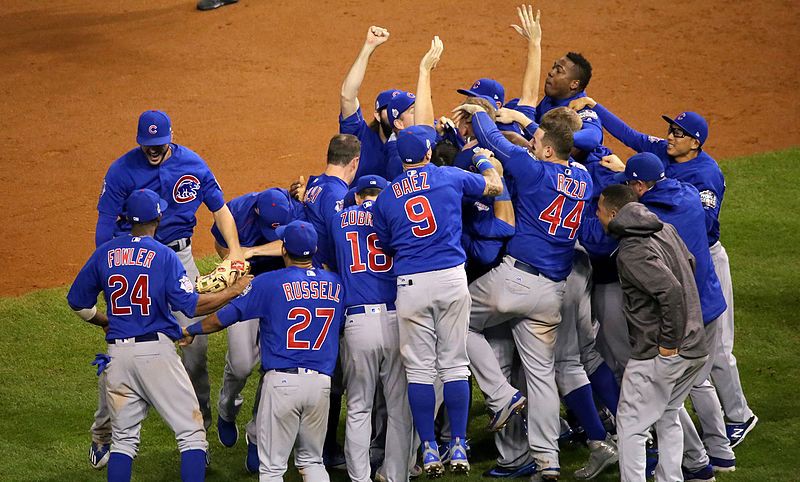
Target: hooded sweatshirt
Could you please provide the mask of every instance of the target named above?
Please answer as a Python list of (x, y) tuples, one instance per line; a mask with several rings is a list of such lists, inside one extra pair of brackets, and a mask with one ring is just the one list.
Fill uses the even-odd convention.
[(683, 241), (696, 260), (695, 278), (700, 298), (704, 323), (710, 323), (720, 316), (727, 307), (713, 263), (708, 245), (708, 238), (706, 232), (706, 215), (697, 189), (690, 184), (668, 178), (658, 182), (640, 198), (640, 202), (657, 215), (660, 220), (673, 225)]
[(632, 349), (631, 358), (639, 360), (650, 359), (658, 355), (658, 346), (670, 349), (678, 348), (678, 354), (685, 358), (698, 358), (707, 355), (705, 331), (699, 297), (693, 271), (695, 260), (673, 226), (661, 222), (657, 216), (640, 203), (628, 203), (608, 225), (609, 232), (619, 239), (617, 262), (623, 296), (624, 308)]

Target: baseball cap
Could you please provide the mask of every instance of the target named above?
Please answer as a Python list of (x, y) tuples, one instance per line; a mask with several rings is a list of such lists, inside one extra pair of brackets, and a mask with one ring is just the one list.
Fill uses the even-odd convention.
[(126, 200), (126, 216), (131, 222), (140, 223), (146, 223), (157, 219), (167, 207), (167, 202), (159, 197), (154, 191), (147, 189), (139, 189), (132, 192)]
[(422, 125), (415, 125), (400, 131), (397, 136), (397, 146), (398, 152), (403, 162), (411, 164), (416, 163), (422, 160), (435, 144), (436, 132), (432, 126)]
[(141, 114), (138, 121), (137, 142), (139, 145), (146, 146), (165, 145), (170, 143), (172, 139), (171, 120), (165, 112), (154, 110), (148, 110)]
[(273, 188), (260, 192), (257, 196), (256, 206), (259, 212), (259, 221), (262, 232), (269, 230), (273, 230), (282, 225), (288, 224), (291, 213), (291, 207), (290, 202), (286, 195), (278, 189)]
[(387, 116), (390, 125), (394, 126), (394, 121), (398, 118), (415, 103), (415, 96), (412, 92), (398, 91), (398, 94), (392, 96), (387, 105)]
[(397, 89), (388, 89), (390, 90), (385, 90), (379, 93), (376, 99), (375, 110), (378, 111), (387, 108), (388, 105), (391, 98), (403, 92)]
[(276, 230), (276, 234), (284, 242), (284, 247), (288, 253), (296, 256), (305, 257), (310, 256), (316, 252), (317, 248), (317, 241), (318, 237), (313, 225), (304, 221), (296, 220), (284, 226), (279, 226)]
[(657, 155), (649, 152), (635, 154), (627, 160), (625, 171), (618, 173), (614, 176), (614, 181), (621, 184), (631, 180), (648, 181), (657, 181), (665, 178), (664, 165)]
[(463, 95), (474, 97), (472, 96), (485, 97), (493, 103), (498, 101), (502, 105), (504, 104), (505, 94), (504, 87), (498, 81), (488, 78), (481, 78), (474, 82), (470, 89), (458, 89), (457, 92)]
[(366, 175), (359, 178), (356, 183), (355, 188), (355, 192), (358, 193), (366, 189), (373, 188), (381, 189), (385, 189), (389, 182), (384, 178), (378, 175)]
[(688, 111), (681, 113), (673, 119), (663, 114), (662, 117), (668, 123), (676, 125), (686, 132), (690, 136), (696, 139), (703, 145), (707, 138), (708, 134), (708, 125), (705, 119), (697, 113)]

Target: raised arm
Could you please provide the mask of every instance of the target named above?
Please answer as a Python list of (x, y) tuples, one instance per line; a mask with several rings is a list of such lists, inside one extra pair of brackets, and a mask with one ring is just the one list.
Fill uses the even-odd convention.
[(534, 16), (533, 8), (530, 4), (526, 6), (521, 6), (517, 8), (520, 24), (512, 26), (519, 34), (527, 40), (528, 46), (526, 66), (523, 78), (522, 89), (519, 105), (535, 106), (537, 102), (541, 73), (541, 37), (540, 10), (536, 11)]
[(341, 90), (340, 105), (341, 115), (343, 119), (349, 117), (359, 109), (359, 102), (357, 97), (365, 75), (369, 60), (376, 48), (388, 40), (389, 36), (388, 30), (377, 26), (371, 26), (368, 31), (366, 39), (362, 48), (353, 64), (347, 74), (343, 82)]
[[(650, 151), (653, 149), (648, 146), (654, 146), (651, 136), (639, 132), (633, 129), (610, 111), (590, 97), (584, 97), (573, 100), (568, 107), (578, 111), (588, 108), (593, 109), (597, 115), (606, 131), (629, 147), (637, 152)], [(577, 144), (577, 133), (576, 135), (576, 146)]]
[(443, 44), (439, 37), (435, 36), (431, 43), (431, 47), (422, 59), (420, 65), (415, 104), (415, 125), (428, 125), (433, 126), (435, 117), (432, 103), (431, 84), (431, 72), (436, 66), (440, 60), (443, 49)]

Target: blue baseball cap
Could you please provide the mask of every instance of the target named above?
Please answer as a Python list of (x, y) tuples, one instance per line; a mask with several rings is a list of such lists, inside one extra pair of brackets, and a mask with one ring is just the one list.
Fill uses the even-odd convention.
[(635, 154), (628, 159), (624, 172), (617, 173), (614, 177), (614, 181), (621, 184), (634, 180), (645, 181), (657, 181), (665, 179), (665, 174), (664, 165), (657, 155), (649, 152)]
[(384, 178), (378, 175), (365, 175), (358, 179), (355, 185), (355, 193), (358, 193), (366, 189), (374, 188), (381, 189), (381, 190), (386, 188), (389, 182)]
[(317, 249), (317, 243), (318, 237), (313, 225), (307, 222), (299, 220), (295, 220), (285, 226), (281, 226), (276, 229), (276, 234), (282, 241), (287, 252), (293, 255), (301, 257), (305, 257), (313, 255)]
[(394, 121), (398, 118), (415, 103), (415, 96), (412, 92), (398, 91), (398, 94), (392, 96), (387, 105), (387, 116), (390, 125), (394, 126)]
[(376, 112), (387, 108), (389, 102), (394, 96), (399, 95), (402, 91), (395, 89), (388, 89), (390, 90), (385, 90), (379, 93), (376, 99), (375, 108)]
[(498, 81), (488, 78), (481, 78), (474, 82), (470, 89), (458, 89), (457, 92), (463, 95), (474, 97), (485, 97), (493, 103), (498, 102), (502, 105), (504, 104), (505, 94), (504, 87)]
[(291, 207), (289, 199), (283, 192), (276, 188), (273, 188), (260, 192), (257, 196), (256, 206), (258, 210), (258, 217), (262, 232), (266, 237), (270, 237), (266, 233), (279, 227), (279, 226), (288, 224), (291, 219)]
[(167, 209), (167, 202), (161, 198), (158, 194), (151, 190), (147, 189), (139, 189), (132, 192), (126, 200), (126, 216), (131, 222), (138, 223), (146, 223), (157, 219)]
[(422, 125), (415, 125), (400, 131), (397, 136), (397, 149), (403, 163), (407, 163), (411, 164), (420, 162), (433, 147), (436, 141), (436, 131), (432, 126)]
[(138, 121), (138, 128), (136, 141), (139, 145), (146, 146), (152, 146), (170, 144), (172, 137), (171, 120), (165, 112), (154, 110), (148, 110), (141, 114)]
[(708, 134), (708, 125), (705, 119), (697, 113), (688, 111), (680, 114), (673, 119), (665, 115), (661, 115), (663, 119), (670, 124), (676, 125), (686, 132), (690, 136), (698, 140), (702, 146), (706, 141)]

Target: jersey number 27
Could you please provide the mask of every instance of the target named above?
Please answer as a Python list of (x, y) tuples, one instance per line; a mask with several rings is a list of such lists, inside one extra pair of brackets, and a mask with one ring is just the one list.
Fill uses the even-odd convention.
[(313, 347), (309, 340), (296, 339), (298, 335), (310, 326), (312, 319), (312, 315), (310, 310), (304, 307), (296, 307), (291, 309), (288, 315), (288, 321), (300, 320), (289, 327), (287, 334), (286, 348), (290, 350), (319, 350), (323, 345), (329, 331), (331, 323), (335, 316), (335, 308), (315, 308), (315, 317), (324, 319), (324, 324), (319, 334), (314, 342)]

